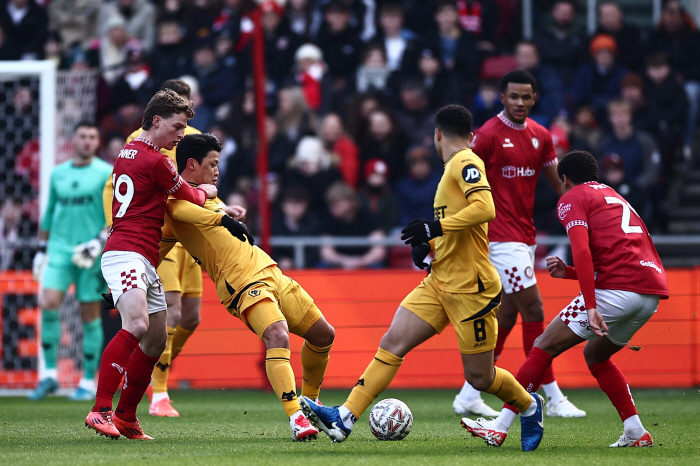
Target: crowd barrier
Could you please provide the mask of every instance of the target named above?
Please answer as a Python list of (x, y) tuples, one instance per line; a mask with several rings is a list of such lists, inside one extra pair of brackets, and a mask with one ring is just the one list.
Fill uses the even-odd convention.
[[(369, 363), (402, 298), (420, 282), (425, 273), (405, 270), (355, 271), (302, 270), (287, 272), (308, 291), (337, 332), (323, 388), (351, 388)], [(698, 317), (700, 268), (668, 270), (671, 299), (661, 302), (658, 312), (614, 358), (634, 388), (690, 387), (700, 385), (700, 344), (698, 340), (700, 321)], [(201, 324), (173, 364), (170, 377), (171, 386), (204, 389), (268, 387), (264, 364), (264, 347), (261, 341), (237, 319), (231, 316), (217, 300), (213, 283), (205, 275)], [(22, 386), (36, 381), (36, 371), (21, 367), (30, 364), (38, 349), (35, 329), (39, 316), (34, 296), (36, 286), (28, 273), (0, 273), (0, 292), (2, 300), (0, 366), (0, 388)], [(448, 327), (442, 334), (431, 339), (409, 353), (391, 386), (395, 388), (459, 388), (463, 382), (462, 365), (453, 328)], [(554, 360), (555, 373), (560, 386), (567, 388), (596, 387), (596, 382), (588, 372), (580, 345)], [(578, 293), (578, 282), (552, 279), (546, 273), (537, 272), (547, 323)], [(515, 373), (524, 359), (519, 323), (508, 340), (498, 364)], [(299, 355), (302, 339), (291, 336), (292, 364), (300, 386), (301, 366)]]

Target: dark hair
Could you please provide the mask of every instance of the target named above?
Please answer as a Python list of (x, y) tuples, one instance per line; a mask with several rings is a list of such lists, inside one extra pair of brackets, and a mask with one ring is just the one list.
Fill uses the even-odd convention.
[(191, 87), (184, 81), (180, 79), (169, 79), (164, 82), (159, 90), (171, 89), (181, 96), (189, 100), (191, 97)]
[(649, 55), (646, 59), (646, 67), (658, 67), (665, 66), (669, 65), (669, 61), (668, 57), (666, 53), (661, 51), (659, 51)]
[(196, 133), (187, 135), (178, 143), (176, 151), (176, 161), (179, 173), (183, 172), (186, 166), (188, 159), (193, 159), (201, 164), (204, 158), (208, 155), (210, 151), (215, 151), (220, 152), (222, 149), (222, 145), (218, 139), (211, 133)]
[(193, 118), (195, 114), (193, 108), (193, 103), (181, 96), (171, 89), (164, 89), (157, 92), (150, 100), (146, 107), (142, 123), (142, 128), (147, 131), (152, 127), (154, 115), (163, 118), (169, 118), (175, 114), (185, 113), (188, 119)]
[(404, 11), (400, 1), (396, 0), (388, 0), (383, 2), (379, 9), (379, 15), (390, 14), (398, 14), (405, 17)]
[(537, 82), (533, 75), (529, 72), (524, 70), (515, 70), (508, 73), (502, 78), (501, 85), (500, 89), (501, 93), (505, 93), (507, 89), (509, 83), (522, 84), (531, 84), (533, 91), (533, 93), (537, 93)]
[(99, 132), (99, 129), (97, 125), (93, 122), (88, 120), (81, 120), (75, 125), (74, 130), (74, 134), (77, 133), (78, 129), (85, 127), (86, 128), (94, 128), (98, 130)]
[(595, 158), (590, 152), (578, 150), (575, 150), (566, 154), (559, 162), (557, 168), (558, 175), (561, 179), (564, 175), (574, 183), (577, 184), (593, 181), (597, 182), (599, 178), (599, 167)]
[(309, 194), (307, 189), (302, 185), (296, 184), (291, 186), (284, 190), (282, 197), (282, 202), (302, 202), (309, 203)]
[(473, 118), (471, 112), (461, 105), (447, 105), (438, 111), (435, 118), (435, 127), (448, 136), (459, 137), (469, 137), (472, 130)]

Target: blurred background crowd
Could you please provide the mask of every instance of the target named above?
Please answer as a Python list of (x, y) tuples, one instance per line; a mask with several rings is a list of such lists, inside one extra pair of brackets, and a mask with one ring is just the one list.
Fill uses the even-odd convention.
[[(573, 149), (589, 150), (600, 160), (602, 182), (611, 185), (630, 201), (654, 234), (668, 231), (669, 185), (693, 158), (700, 100), (700, 31), (680, 0), (665, 0), (658, 23), (639, 26), (627, 20), (620, 1), (597, 1), (597, 31), (586, 35), (585, 2), (536, 0), (532, 40), (523, 40), (520, 0), (289, 0), (283, 4), (269, 0), (261, 2), (265, 52), (269, 198), (272, 206), (272, 234), (278, 236), (354, 236), (379, 238), (393, 235), (412, 218), (433, 218), (432, 200), (443, 169), (432, 147), (434, 113), (443, 105), (460, 102), (473, 112), (476, 128), (501, 111), (499, 80), (508, 70), (527, 69), (538, 79), (540, 95), (530, 117), (549, 128), (560, 156)], [(258, 144), (251, 55), (253, 28), (250, 14), (259, 4), (248, 0), (0, 0), (0, 60), (52, 60), (63, 70), (99, 70), (96, 115), (102, 138), (101, 157), (112, 162), (129, 134), (140, 127), (144, 105), (166, 79), (181, 78), (191, 86), (196, 115), (189, 125), (217, 136), (223, 143), (218, 184), (222, 200), (249, 208), (248, 225), (256, 231), (258, 195), (255, 167)], [(36, 157), (36, 94), (27, 86), (0, 93), (6, 105), (0, 131), (22, 126), (11, 147), (0, 148), (2, 212), (0, 219), (0, 240), (35, 236), (37, 217), (31, 207), (38, 181), (36, 171), (29, 168)], [(325, 245), (305, 250), (305, 266), (354, 268), (410, 265), (410, 256), (382, 246), (340, 247)], [(544, 180), (536, 196), (535, 221), (540, 234), (565, 234), (553, 214), (556, 196)], [(30, 267), (32, 257), (14, 257), (11, 252), (0, 258), (0, 268)], [(278, 247), (272, 253), (282, 267), (292, 267), (293, 249)]]

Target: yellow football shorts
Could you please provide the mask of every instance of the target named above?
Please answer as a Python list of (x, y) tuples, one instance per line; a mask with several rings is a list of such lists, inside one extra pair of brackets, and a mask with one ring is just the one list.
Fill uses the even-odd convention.
[[(261, 337), (266, 329), (275, 322), (286, 320), (290, 333), (303, 337), (311, 326), (322, 316), (320, 311), (309, 294), (294, 280), (284, 275), (277, 266), (270, 266), (249, 278), (246, 285), (238, 290), (229, 289), (225, 286), (216, 289), (220, 300), (232, 315), (239, 317), (245, 325)], [(227, 280), (222, 276), (220, 280), (223, 284), (236, 282), (236, 277), (231, 277)], [(251, 307), (264, 300), (269, 300), (271, 305)]]
[(486, 352), (494, 349), (497, 341), (498, 327), (496, 316), (501, 301), (501, 287), (500, 282), (483, 291), (475, 293), (449, 293), (440, 290), (430, 274), (400, 303), (403, 307), (409, 310), (428, 323), (440, 334), (448, 324), (452, 323), (458, 338), (460, 353), (465, 354), (477, 354)]
[(156, 270), (161, 279), (165, 292), (180, 292), (182, 297), (202, 297), (202, 269), (195, 261), (182, 245), (178, 242), (166, 256)]

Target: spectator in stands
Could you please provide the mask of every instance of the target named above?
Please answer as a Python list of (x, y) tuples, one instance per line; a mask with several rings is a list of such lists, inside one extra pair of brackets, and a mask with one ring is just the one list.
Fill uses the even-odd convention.
[(683, 143), (683, 136), (686, 126), (688, 102), (683, 87), (674, 76), (667, 58), (662, 51), (649, 56), (646, 61), (647, 65), (646, 70), (647, 81), (644, 93), (646, 97), (645, 101), (650, 108), (644, 120), (639, 121), (639, 127), (653, 135), (661, 149), (664, 162), (664, 171), (667, 176), (671, 174), (676, 151)]
[(387, 110), (379, 109), (373, 111), (369, 116), (368, 134), (360, 146), (360, 158), (363, 165), (367, 160), (376, 158), (384, 160), (388, 164), (393, 182), (403, 171), (403, 162), (406, 146), (406, 139), (397, 124), (393, 115)]
[(289, 0), (286, 7), (286, 14), (290, 25), (290, 29), (305, 42), (311, 38), (310, 36), (313, 19), (313, 9), (310, 0)]
[(342, 180), (342, 176), (333, 163), (333, 157), (324, 147), (322, 141), (318, 138), (305, 135), (297, 145), (295, 155), (289, 162), (290, 168), (284, 172), (282, 183), (283, 189), (295, 185), (302, 185), (306, 187), (309, 193), (311, 211), (321, 219), (326, 213), (325, 196), (326, 191), (334, 182)]
[[(32, 268), (32, 263), (34, 248), (22, 243), (32, 238), (36, 238), (38, 233), (37, 225), (23, 210), (26, 199), (20, 193), (20, 189), (14, 183), (4, 187), (5, 194), (0, 198), (0, 270), (27, 270)], [(16, 176), (14, 182), (22, 183), (22, 179)]]
[[(481, 17), (477, 12), (480, 4), (485, 2), (468, 2), (440, 1), (437, 5), (434, 17), (438, 31), (427, 39), (428, 45), (440, 58), (442, 67), (454, 75), (460, 84), (460, 94), (470, 99), (476, 92), (481, 61), (478, 46), (490, 43), (489, 48), (494, 44), (489, 40), (479, 42), (477, 37), (482, 27)], [(459, 17), (458, 4), (461, 12), (470, 12), (469, 21)], [(460, 26), (460, 19), (464, 20)], [(469, 25), (466, 29), (463, 24)]]
[[(271, 231), (272, 235), (289, 237), (302, 236), (315, 236), (319, 234), (321, 225), (319, 220), (309, 209), (309, 193), (303, 185), (293, 185), (283, 191), (280, 202), (280, 208), (272, 220)], [(272, 256), (281, 269), (295, 268), (294, 260), (295, 252), (293, 247), (277, 247), (273, 247)], [(319, 260), (318, 248), (306, 247), (304, 251), (304, 267), (313, 267)]]
[(156, 45), (148, 57), (148, 62), (156, 82), (164, 82), (168, 79), (172, 79), (188, 72), (188, 59), (191, 55), (191, 44), (186, 41), (182, 24), (172, 19), (166, 19), (158, 24), (157, 31), (157, 40)]
[(363, 182), (358, 192), (361, 207), (377, 218), (381, 229), (386, 234), (399, 225), (398, 220), (399, 210), (397, 198), (392, 192), (389, 182), (389, 167), (383, 160), (377, 159), (371, 159), (365, 163), (363, 170)]
[(380, 103), (378, 97), (372, 93), (363, 93), (358, 95), (349, 102), (346, 120), (348, 131), (354, 141), (362, 143), (368, 137), (369, 123), (369, 118), (372, 112), (380, 108)]
[(204, 120), (203, 115), (212, 115), (220, 105), (229, 103), (233, 98), (239, 82), (238, 70), (235, 66), (228, 67), (216, 57), (213, 40), (209, 39), (203, 39), (196, 44), (194, 49), (192, 67), (192, 74), (197, 80), (199, 84), (199, 92), (202, 97), (202, 104), (198, 106), (196, 111), (200, 113), (199, 124), (203, 127), (208, 127), (210, 123), (209, 119)]
[(346, 183), (354, 188), (358, 187), (360, 167), (359, 156), (359, 149), (353, 141), (345, 131), (342, 118), (337, 113), (328, 113), (321, 121), (318, 134), (323, 143), (325, 148), (339, 160), (338, 168), (342, 175), (343, 179)]
[(143, 107), (141, 107), (135, 95), (127, 95), (123, 101), (116, 102), (116, 110), (108, 114), (101, 120), (99, 125), (101, 134), (107, 134), (112, 132), (121, 134), (125, 139), (134, 131), (141, 128), (143, 113)]
[(477, 46), (482, 55), (490, 55), (496, 53), (496, 33), (498, 28), (499, 16), (498, 6), (496, 0), (458, 0), (456, 4), (458, 8), (459, 16), (459, 22), (464, 30), (475, 35), (478, 39)]
[(362, 94), (369, 93), (386, 94), (386, 88), (389, 77), (395, 75), (400, 75), (400, 71), (393, 75), (387, 64), (386, 51), (383, 45), (379, 43), (370, 43), (363, 49), (361, 62), (354, 73), (354, 78), (348, 87), (354, 93), (358, 93)]
[(405, 135), (410, 145), (415, 144), (429, 145), (433, 139), (434, 133), (434, 126), (435, 110), (429, 106), (430, 102), (428, 96), (427, 90), (419, 79), (409, 77), (401, 84), (400, 93), (401, 106), (396, 112), (396, 120), (401, 131)]
[(277, 92), (282, 86), (290, 72), (294, 63), (294, 53), (301, 44), (301, 38), (293, 33), (285, 16), (284, 8), (274, 0), (264, 0), (260, 6), (263, 12), (262, 20), (265, 42), (265, 68), (268, 80), (272, 86), (272, 92)]
[(295, 146), (303, 136), (312, 134), (316, 123), (314, 115), (310, 111), (301, 88), (297, 86), (282, 88), (278, 95), (278, 108), (275, 116), (277, 120), (280, 130), (291, 142)]
[[(240, 60), (236, 48), (236, 44), (238, 40), (241, 26), (233, 27), (234, 22), (230, 19), (215, 35), (215, 51), (217, 60), (221, 61), (224, 67), (231, 68), (241, 68), (247, 71), (251, 66), (247, 64), (245, 60)], [(245, 72), (238, 72), (239, 76), (245, 75)], [(237, 21), (240, 22), (240, 17)]]
[(623, 76), (627, 73), (627, 69), (616, 61), (618, 50), (614, 38), (606, 34), (599, 34), (592, 39), (589, 47), (592, 60), (580, 66), (576, 73), (571, 91), (574, 108), (584, 105), (590, 105), (601, 120), (605, 115), (607, 103), (620, 95), (620, 84)]
[[(636, 189), (644, 193), (644, 205), (647, 202), (647, 196), (651, 188), (658, 185), (661, 171), (661, 157), (658, 149), (653, 139), (649, 134), (636, 130), (632, 124), (632, 108), (630, 103), (623, 100), (617, 99), (611, 101), (608, 106), (608, 113), (612, 131), (601, 140), (599, 151), (603, 159), (611, 154), (617, 154), (621, 159), (625, 173), (625, 180)], [(637, 209), (644, 210), (645, 206), (639, 205)], [(646, 215), (645, 222), (650, 219)]]
[(136, 39), (131, 39), (125, 46), (126, 57), (124, 73), (114, 84), (113, 89), (113, 98), (117, 103), (135, 99), (141, 105), (144, 109), (152, 97), (158, 90), (160, 85), (160, 81), (156, 81), (151, 74), (151, 69), (146, 62), (143, 49), (141, 43)]
[(52, 0), (47, 6), (49, 25), (49, 31), (59, 34), (66, 50), (67, 49), (77, 44), (85, 49), (89, 48), (91, 43), (97, 36), (97, 14), (101, 2), (98, 0)]
[[(444, 69), (438, 56), (432, 48), (428, 47), (422, 49), (418, 64), (418, 71), (415, 77), (422, 83), (428, 94), (429, 108), (440, 108), (445, 105), (456, 102), (463, 102), (465, 98), (464, 92), (465, 84), (456, 74)], [(390, 86), (395, 87), (394, 85), (390, 83)]]
[(44, 60), (49, 60), (53, 62), (57, 69), (65, 69), (64, 61), (65, 63), (62, 41), (60, 36), (58, 33), (51, 31), (47, 35), (43, 48), (43, 54)]
[(616, 1), (611, 1), (607, 0), (598, 4), (598, 28), (595, 35), (602, 34), (607, 34), (615, 38), (618, 49), (618, 60), (622, 65), (631, 70), (638, 72), (642, 70), (644, 65), (643, 58), (641, 31), (637, 26), (629, 24), (624, 21), (623, 11)]
[(420, 51), (418, 43), (415, 39), (416, 35), (410, 31), (404, 29), (403, 25), (404, 17), (403, 10), (399, 2), (390, 0), (380, 5), (379, 12), (378, 21), (380, 29), (373, 40), (383, 44), (386, 53), (387, 61), (387, 65), (390, 71), (400, 71), (403, 73), (410, 73), (415, 72)]
[[(219, 164), (218, 166), (220, 174), (225, 174), (230, 162), (234, 161), (236, 153), (238, 152), (238, 145), (232, 136), (226, 132), (220, 124), (214, 123), (208, 128), (207, 132), (212, 134), (222, 143), (222, 149), (219, 153)], [(222, 186), (222, 177), (220, 176), (216, 185)]]
[(16, 60), (38, 60), (42, 58), (44, 44), (48, 30), (48, 19), (45, 9), (37, 4), (34, 0), (0, 0), (0, 27), (4, 33), (4, 39), (7, 44), (6, 51), (10, 53), (9, 59)]
[(102, 76), (106, 83), (111, 86), (121, 77), (123, 70), (123, 64), (126, 54), (126, 46), (130, 39), (130, 37), (126, 31), (126, 24), (123, 18), (118, 14), (107, 19), (103, 26), (105, 33), (101, 35), (99, 42), (99, 65), (102, 72)]
[(479, 84), (476, 94), (469, 108), (473, 116), (473, 128), (476, 130), (488, 120), (496, 115), (501, 111), (503, 107), (500, 101), (500, 94), (499, 85), (496, 81), (488, 80), (482, 80)]
[(118, 156), (119, 152), (123, 149), (126, 142), (125, 138), (119, 132), (107, 133), (102, 139), (104, 141), (100, 150), (99, 157), (103, 160), (112, 165), (114, 164)]
[(175, 23), (179, 25), (181, 29), (180, 33), (187, 42), (193, 41), (199, 32), (200, 26), (203, 26), (205, 35), (210, 34), (210, 29), (213, 19), (208, 12), (204, 21), (199, 22), (203, 11), (198, 5), (203, 2), (191, 3), (185, 0), (167, 0), (159, 3), (156, 23), (158, 26), (164, 23)]
[(408, 167), (408, 174), (400, 179), (395, 186), (395, 194), (400, 201), (398, 224), (406, 225), (415, 218), (431, 218), (434, 214), (433, 204), (435, 191), (442, 175), (441, 171), (437, 169), (433, 164), (434, 157), (427, 146), (412, 146), (405, 155), (405, 160)]
[[(269, 171), (279, 173), (283, 172), (294, 153), (295, 147), (287, 137), (279, 131), (278, 123), (273, 116), (267, 116), (265, 121), (266, 135), (268, 143), (269, 165)], [(249, 148), (250, 155), (249, 158), (255, 161), (255, 156)]]
[(575, 150), (585, 150), (597, 157), (597, 150), (599, 146), (602, 135), (600, 124), (593, 110), (590, 106), (582, 106), (577, 109), (574, 115), (573, 122), (569, 136), (571, 148)]
[(565, 110), (565, 89), (564, 84), (556, 69), (547, 65), (542, 65), (540, 58), (539, 52), (535, 43), (530, 41), (521, 41), (516, 44), (515, 52), (515, 56), (519, 69), (529, 71), (535, 78), (538, 84), (538, 90), (535, 105), (528, 116), (544, 126), (548, 126), (553, 119)]
[(664, 5), (660, 22), (650, 34), (645, 48), (648, 54), (653, 54), (657, 52), (665, 52), (672, 70), (680, 74), (683, 79), (684, 88), (687, 96), (688, 110), (683, 140), (684, 144), (684, 156), (688, 159), (691, 155), (691, 149), (700, 111), (700, 62), (698, 58), (700, 54), (700, 33), (690, 14), (683, 7), (679, 0), (667, 0)]
[(98, 33), (102, 36), (108, 33), (110, 22), (115, 18), (123, 18), (126, 33), (131, 37), (139, 39), (143, 45), (144, 49), (148, 52), (154, 47), (156, 36), (156, 7), (149, 0), (113, 0), (109, 1), (105, 1), (100, 7), (97, 20), (97, 27)]
[(324, 61), (323, 54), (320, 48), (313, 44), (304, 44), (298, 48), (295, 54), (294, 79), (293, 82), (301, 87), (307, 105), (311, 110), (323, 113), (328, 110), (332, 98), (333, 86), (333, 79), (327, 72), (327, 66)]
[(615, 153), (610, 153), (603, 158), (600, 164), (600, 181), (605, 184), (613, 188), (618, 193), (624, 197), (643, 219), (646, 223), (649, 219), (649, 205), (647, 191), (639, 188), (629, 181), (626, 175), (624, 162), (621, 156)]
[[(332, 185), (325, 195), (330, 217), (321, 227), (323, 234), (332, 237), (346, 236), (373, 239), (383, 239), (385, 235), (381, 228), (377, 218), (362, 208), (357, 194), (353, 188), (341, 182)], [(342, 268), (346, 270), (351, 270), (361, 268), (378, 268), (383, 267), (387, 251), (385, 246), (381, 245), (367, 246), (335, 246), (322, 242), (320, 253), (321, 260), (317, 266), (324, 268)]]
[(7, 35), (5, 31), (4, 26), (0, 22), (0, 61), (12, 60), (16, 58), (15, 57), (16, 50), (14, 50), (12, 46), (12, 42), (7, 40)]
[(345, 77), (354, 74), (358, 66), (364, 45), (360, 38), (360, 31), (358, 27), (350, 26), (351, 12), (350, 4), (342, 0), (331, 0), (323, 6), (323, 21), (317, 35), (316, 42), (320, 47), (330, 72), (333, 76), (335, 88), (345, 88)]
[(560, 75), (566, 86), (571, 86), (575, 72), (585, 53), (585, 44), (582, 36), (576, 28), (574, 22), (576, 12), (574, 3), (569, 0), (560, 0), (555, 2), (551, 10), (551, 22), (546, 27), (536, 30), (533, 38), (539, 50), (542, 63), (554, 67)]

